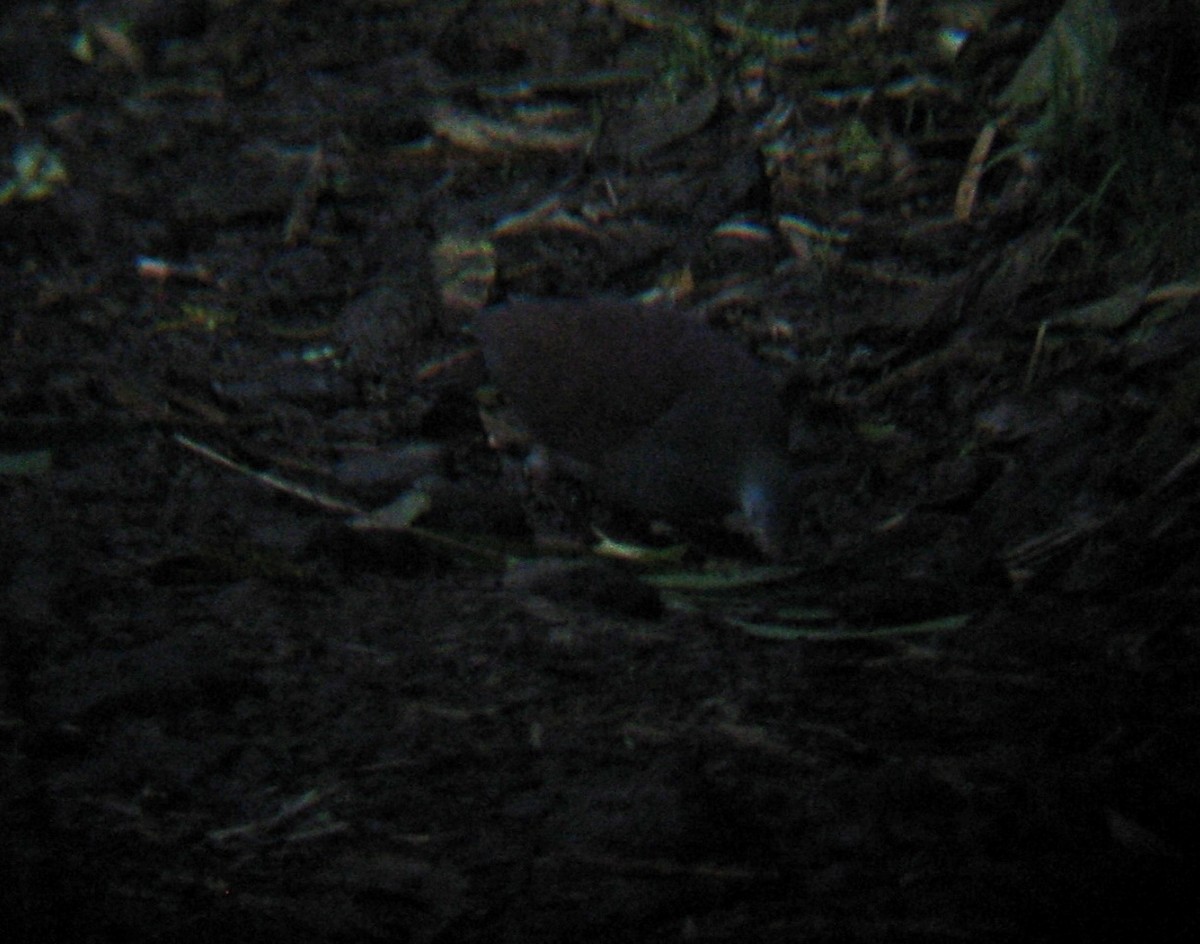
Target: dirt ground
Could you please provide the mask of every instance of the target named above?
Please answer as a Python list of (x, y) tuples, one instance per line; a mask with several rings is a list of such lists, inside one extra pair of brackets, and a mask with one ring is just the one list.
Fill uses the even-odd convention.
[[(1200, 938), (1200, 569), (1197, 317), (1191, 221), (1153, 205), (1198, 206), (1196, 75), (1156, 68), (1200, 36), (1194, 20), (1124, 20), (1106, 89), (1150, 88), (1161, 170), (1134, 149), (1121, 162), (1036, 160), (1031, 117), (995, 122), (994, 164), (970, 156), (1059, 5), (1012, 2), (960, 33), (919, 4), (895, 4), (882, 30), (872, 5), (421, 0), (107, 0), (89, 3), (7, 2), (0, 26), (0, 922), (15, 941), (1194, 941)], [(665, 568), (590, 553), (593, 523), (652, 544), (658, 529), (600, 506), (569, 480), (531, 491), (516, 458), (488, 447), (469, 323), (479, 304), (513, 296), (639, 295), (654, 288), (751, 346), (779, 378), (807, 491), (790, 561), (769, 567), (709, 522), (675, 528), (688, 552)], [(360, 526), (402, 493), (430, 504), (415, 526)]]

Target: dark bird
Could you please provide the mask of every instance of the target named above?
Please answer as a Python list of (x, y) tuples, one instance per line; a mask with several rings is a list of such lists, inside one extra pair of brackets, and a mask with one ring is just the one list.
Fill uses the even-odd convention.
[(476, 327), (488, 369), (523, 424), (541, 444), (587, 467), (602, 499), (681, 523), (733, 513), (733, 527), (750, 534), (763, 552), (777, 558), (794, 517), (795, 491), (787, 453), (788, 422), (769, 372), (734, 340), (681, 311), (663, 306), (649, 307), (613, 300), (522, 300), (486, 309), (477, 316)]

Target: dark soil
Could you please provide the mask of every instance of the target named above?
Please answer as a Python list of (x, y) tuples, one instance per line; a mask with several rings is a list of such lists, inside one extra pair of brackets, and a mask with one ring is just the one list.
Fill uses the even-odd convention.
[[(955, 192), (990, 108), (1055, 11), (1013, 2), (950, 63), (935, 54), (936, 20), (904, 8), (877, 34), (862, 3), (795, 4), (773, 47), (745, 24), (781, 6), (576, 2), (123, 0), (7, 2), (0, 16), (0, 183), (27, 179), (0, 202), (0, 919), (6, 941), (1194, 941), (1200, 939), (1200, 570), (1197, 305), (1150, 293), (1195, 258), (1182, 223), (1132, 232), (1156, 211), (1132, 201), (1063, 227), (1110, 165), (1001, 162), (984, 174), (970, 219), (953, 221)], [(515, 296), (635, 295), (658, 285), (752, 346), (780, 377), (808, 493), (790, 568), (755, 586), (753, 550), (709, 523), (677, 527), (692, 575), (718, 564), (747, 579), (731, 594), (666, 592), (635, 566), (588, 557), (580, 542), (595, 521), (652, 540), (649, 525), (598, 506), (568, 480), (530, 494), (515, 460), (491, 450), (478, 413), (469, 316), (483, 301)], [(1163, 71), (1152, 118), (1167, 142), (1195, 141), (1195, 90)], [(420, 529), (352, 527), (357, 509), (379, 508), (415, 485), (433, 501)], [(1146, 21), (1131, 17), (1116, 59), (1123, 91), (1147, 80)], [(1191, 192), (1188, 164), (1158, 184)], [(825, 614), (812, 632), (794, 612), (798, 603)], [(506, 566), (496, 547), (532, 560)], [(1021, 143), (1009, 125), (996, 149)]]

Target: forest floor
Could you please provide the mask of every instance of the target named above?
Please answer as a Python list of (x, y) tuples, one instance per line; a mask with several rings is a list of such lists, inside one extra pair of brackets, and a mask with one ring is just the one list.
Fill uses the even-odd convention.
[[(1168, 63), (1200, 37), (1187, 3), (1173, 29), (1127, 17), (1112, 42), (1074, 33), (1047, 3), (1002, 3), (986, 23), (898, 2), (883, 23), (869, 4), (334, 0), (318, 5), (271, 0), (45, 0), (6, 3), (0, 28), (0, 892), (7, 941), (775, 942), (1200, 940), (1200, 517), (1200, 367), (1195, 279), (1198, 99)], [(591, 525), (662, 543), (646, 522), (622, 522), (568, 482), (544, 495), (526, 487), (518, 461), (488, 446), (470, 314), (497, 298), (600, 295), (668, 297), (751, 347), (778, 377), (808, 488), (791, 558), (771, 566), (711, 526), (666, 535), (687, 550), (665, 564), (596, 553)], [(1047, 49), (1078, 48), (1067, 89), (1047, 92)]]

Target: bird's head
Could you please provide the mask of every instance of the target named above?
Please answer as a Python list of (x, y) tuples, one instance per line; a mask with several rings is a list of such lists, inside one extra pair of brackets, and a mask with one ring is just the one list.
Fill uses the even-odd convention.
[(764, 451), (751, 454), (743, 465), (737, 483), (736, 510), (731, 524), (734, 529), (750, 537), (765, 556), (778, 560), (786, 555), (788, 541), (796, 522), (798, 501), (798, 490), (795, 475), (784, 452)]

